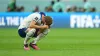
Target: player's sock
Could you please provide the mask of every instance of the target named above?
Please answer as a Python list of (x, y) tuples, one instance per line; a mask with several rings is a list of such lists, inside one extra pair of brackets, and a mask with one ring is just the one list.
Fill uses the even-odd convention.
[(30, 39), (30, 37), (26, 35), (25, 39), (24, 40), (24, 44), (29, 44), (27, 43)]
[(31, 38), (34, 34), (36, 30), (35, 29), (31, 29), (31, 30), (27, 32), (24, 42), (24, 44), (27, 44), (28, 40), (29, 42), (30, 36)]
[(35, 44), (36, 44), (38, 40), (39, 41), (43, 36), (42, 32), (41, 34), (40, 34), (30, 43)]
[(30, 47), (31, 47), (36, 50), (39, 50), (41, 48), (38, 48), (37, 44), (36, 46), (37, 41), (38, 41), (45, 35), (42, 33), (40, 34), (30, 43)]

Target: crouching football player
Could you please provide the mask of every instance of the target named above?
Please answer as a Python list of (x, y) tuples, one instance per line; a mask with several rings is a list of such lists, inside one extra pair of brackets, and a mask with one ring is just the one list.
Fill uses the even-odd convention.
[[(52, 23), (52, 18), (48, 16), (45, 16), (45, 13), (42, 12), (37, 12), (30, 15), (27, 18), (23, 20), (23, 22), (21, 23), (21, 25), (19, 26), (19, 28), (18, 28), (18, 32), (21, 37), (26, 38), (24, 39), (24, 48), (25, 50), (30, 50), (29, 46), (35, 49), (35, 50), (39, 50), (39, 48), (37, 47), (37, 45), (36, 45), (37, 42), (42, 36), (46, 35), (43, 33), (48, 32), (48, 30), (51, 24), (49, 23), (49, 20)], [(34, 40), (34, 41), (31, 42), (30, 45), (27, 43), (31, 37), (36, 37)], [(51, 20), (51, 21), (50, 20)], [(46, 34), (47, 34), (47, 33)]]
[[(46, 21), (45, 26), (47, 26), (43, 29), (39, 29), (35, 32), (34, 37), (37, 37), (30, 43), (30, 47), (31, 47), (36, 50), (39, 50), (38, 46), (36, 44), (39, 40), (47, 35), (50, 30), (50, 27), (52, 23), (52, 18), (48, 16), (46, 17), (45, 18), (45, 23)], [(38, 32), (37, 33), (37, 31), (38, 31)]]

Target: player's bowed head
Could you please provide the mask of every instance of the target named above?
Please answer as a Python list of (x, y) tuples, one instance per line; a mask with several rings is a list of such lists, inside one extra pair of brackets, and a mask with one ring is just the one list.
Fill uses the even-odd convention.
[(44, 17), (45, 19), (45, 24), (49, 26), (53, 23), (53, 21), (51, 17), (50, 16), (46, 16)]
[(44, 25), (46, 28), (40, 30), (40, 32), (42, 32), (46, 29), (49, 29), (50, 27), (51, 24), (52, 26), (53, 20), (50, 16), (46, 16), (44, 17), (45, 19), (45, 25)]

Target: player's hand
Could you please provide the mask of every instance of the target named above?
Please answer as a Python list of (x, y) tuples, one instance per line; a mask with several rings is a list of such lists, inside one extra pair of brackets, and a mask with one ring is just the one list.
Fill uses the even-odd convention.
[(44, 25), (40, 27), (43, 29), (47, 29), (48, 27), (48, 25)]

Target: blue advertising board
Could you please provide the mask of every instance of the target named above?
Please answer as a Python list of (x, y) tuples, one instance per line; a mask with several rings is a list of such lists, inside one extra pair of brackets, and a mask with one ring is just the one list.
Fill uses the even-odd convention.
[[(55, 28), (99, 28), (100, 26), (100, 13), (46, 13), (47, 15), (52, 17), (53, 19), (53, 23), (52, 27)], [(0, 15), (0, 27), (18, 27), (21, 23), (23, 20), (24, 19), (30, 14), (32, 13), (25, 13), (27, 12), (22, 13), (18, 13), (12, 12), (8, 13), (4, 12), (1, 12)]]

